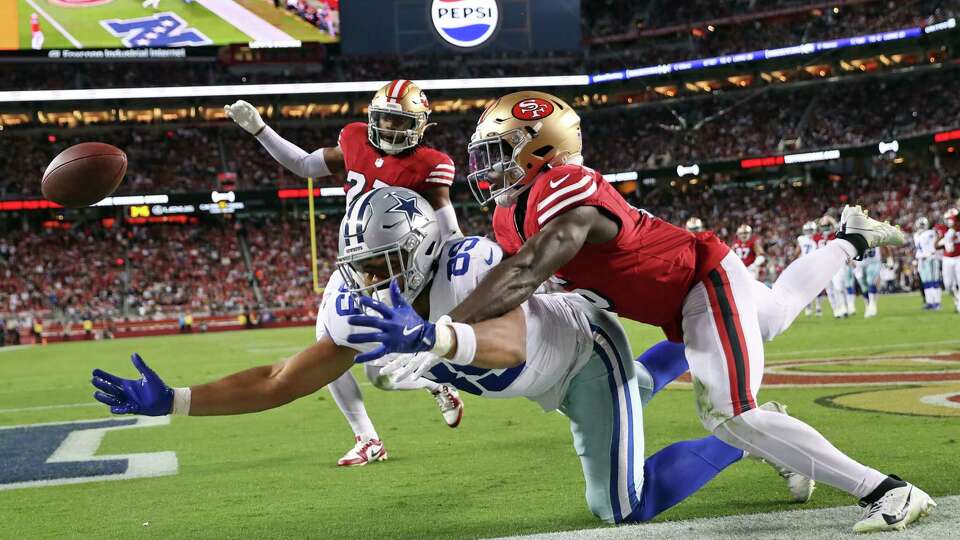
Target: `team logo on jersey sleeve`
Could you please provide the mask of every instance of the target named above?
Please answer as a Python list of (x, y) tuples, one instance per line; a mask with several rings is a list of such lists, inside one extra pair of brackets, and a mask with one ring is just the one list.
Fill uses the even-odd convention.
[(512, 109), (513, 116), (518, 119), (528, 121), (537, 120), (550, 115), (554, 110), (554, 105), (549, 101), (539, 98), (528, 98), (517, 103)]
[(488, 41), (495, 33), (498, 27), (499, 19), (499, 7), (496, 0), (433, 0), (431, 7), (431, 17), (434, 27), (442, 39), (451, 44), (458, 47), (469, 48), (478, 46)]

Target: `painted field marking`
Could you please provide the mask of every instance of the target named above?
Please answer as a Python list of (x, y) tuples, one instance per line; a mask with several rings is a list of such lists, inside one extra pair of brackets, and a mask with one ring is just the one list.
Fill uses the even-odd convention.
[(34, 0), (24, 0), (41, 15), (55, 28), (69, 41), (78, 49), (82, 49), (83, 45), (77, 40), (61, 25), (34, 2)]

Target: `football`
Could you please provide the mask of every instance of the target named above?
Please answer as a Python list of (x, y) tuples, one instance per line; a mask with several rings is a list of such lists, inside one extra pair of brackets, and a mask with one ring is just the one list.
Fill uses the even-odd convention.
[(105, 198), (114, 192), (124, 177), (127, 166), (127, 156), (122, 150), (109, 144), (97, 142), (87, 142), (71, 146), (59, 154), (50, 162), (42, 178), (41, 191), (45, 198), (68, 208), (77, 208), (89, 206)]

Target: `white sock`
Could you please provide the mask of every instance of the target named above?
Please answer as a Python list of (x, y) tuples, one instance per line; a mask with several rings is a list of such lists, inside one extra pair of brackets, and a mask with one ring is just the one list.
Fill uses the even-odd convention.
[(339, 409), (350, 425), (355, 435), (367, 439), (380, 439), (366, 411), (361, 392), (356, 380), (349, 370), (338, 378), (328, 385), (331, 393)]
[(731, 445), (770, 462), (849, 493), (858, 499), (863, 498), (875, 489), (888, 476), (855, 461), (841, 452), (812, 427), (797, 419), (786, 415), (760, 409), (752, 409), (721, 424), (714, 432), (717, 437)]
[(769, 340), (786, 330), (806, 306), (813, 302), (819, 303), (819, 294), (826, 288), (832, 308), (836, 311), (844, 301), (842, 294), (838, 295), (832, 286), (832, 279), (851, 257), (850, 253), (856, 254), (855, 248), (847, 240), (834, 240), (822, 248), (797, 259), (785, 268), (771, 288), (754, 287), (753, 294), (761, 321), (761, 331), (764, 339)]

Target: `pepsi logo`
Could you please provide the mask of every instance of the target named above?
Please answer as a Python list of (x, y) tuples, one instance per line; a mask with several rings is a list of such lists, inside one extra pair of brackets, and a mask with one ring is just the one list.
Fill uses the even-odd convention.
[(554, 110), (554, 105), (549, 101), (539, 98), (530, 98), (519, 101), (512, 109), (512, 113), (515, 118), (527, 121), (531, 121), (540, 119), (550, 115)]
[(431, 7), (431, 16), (434, 27), (442, 39), (455, 46), (465, 48), (476, 47), (488, 41), (495, 33), (498, 27), (499, 17), (499, 6), (496, 0), (433, 0)]

